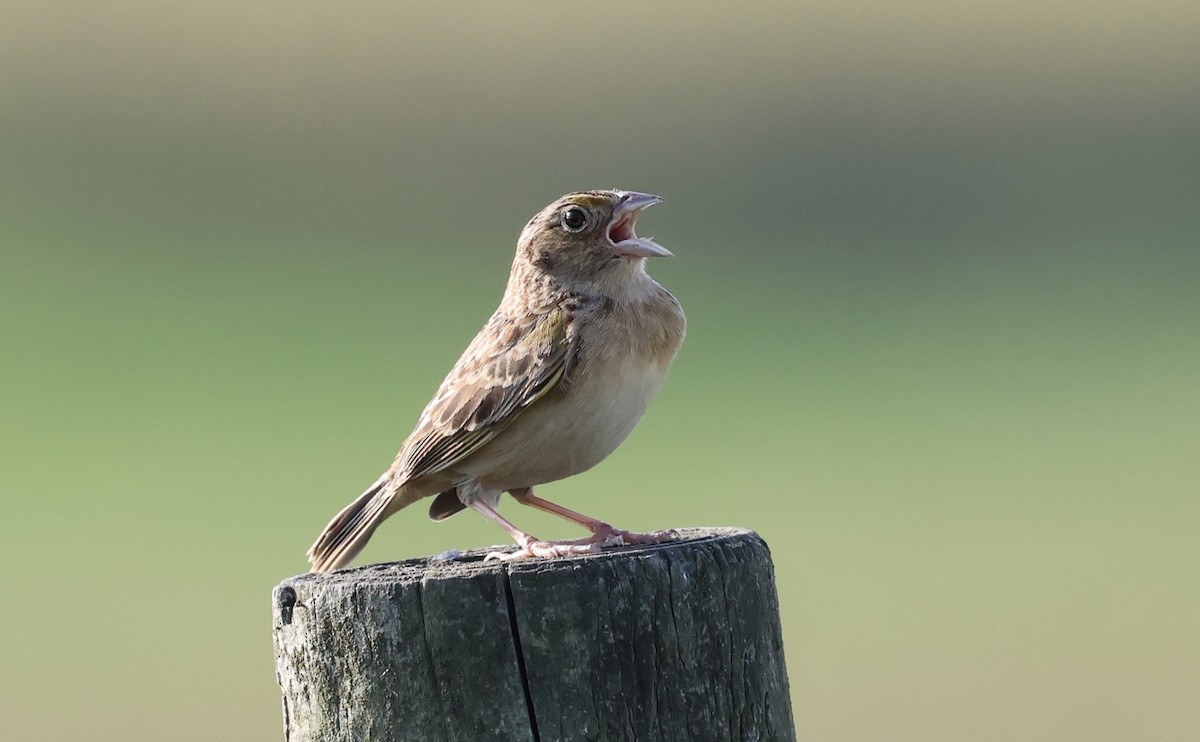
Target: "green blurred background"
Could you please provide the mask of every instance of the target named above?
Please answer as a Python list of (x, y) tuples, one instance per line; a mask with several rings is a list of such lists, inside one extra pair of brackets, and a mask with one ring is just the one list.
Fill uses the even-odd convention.
[[(7, 3), (0, 31), (0, 410), (4, 423), (0, 516), (0, 735), (6, 740), (263, 740), (282, 736), (270, 645), (270, 587), (306, 567), (303, 552), (326, 520), (386, 466), (437, 384), (499, 299), (518, 229), (542, 205), (570, 189), (618, 186), (667, 196), (639, 226), (678, 255), (651, 268), (688, 308), (691, 333), (662, 394), (628, 444), (592, 473), (543, 488), (541, 494), (631, 528), (740, 524), (760, 531), (776, 557), (796, 721), (803, 740), (1185, 740), (1200, 728), (1200, 4), (1164, 2), (622, 4), (515, 3), (428, 7), (402, 4), (164, 3)], [(413, 507), (383, 527), (362, 558), (375, 562), (503, 542), (503, 533), (469, 513), (435, 526)], [(505, 510), (544, 538), (579, 534), (510, 504)]]

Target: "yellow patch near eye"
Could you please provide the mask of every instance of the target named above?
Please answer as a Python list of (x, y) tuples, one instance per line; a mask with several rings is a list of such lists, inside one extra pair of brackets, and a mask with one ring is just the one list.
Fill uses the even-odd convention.
[(601, 196), (587, 195), (572, 196), (569, 203), (580, 206), (596, 208), (609, 203), (609, 199)]

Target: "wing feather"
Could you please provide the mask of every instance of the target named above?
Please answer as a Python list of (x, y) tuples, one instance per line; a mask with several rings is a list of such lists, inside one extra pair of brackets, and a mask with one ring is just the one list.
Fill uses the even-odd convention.
[(574, 356), (575, 348), (569, 318), (565, 312), (557, 310), (547, 314), (516, 319), (496, 313), (463, 354), (423, 413), (417, 426), (398, 455), (394, 469), (400, 479), (407, 480), (444, 470), (477, 451), (529, 406), (556, 387), (564, 377)]

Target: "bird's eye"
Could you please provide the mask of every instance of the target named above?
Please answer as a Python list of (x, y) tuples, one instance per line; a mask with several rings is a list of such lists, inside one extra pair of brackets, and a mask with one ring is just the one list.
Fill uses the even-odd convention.
[(564, 228), (571, 232), (578, 232), (584, 229), (588, 222), (588, 216), (586, 211), (579, 207), (574, 206), (567, 209), (563, 214), (561, 218), (561, 223)]

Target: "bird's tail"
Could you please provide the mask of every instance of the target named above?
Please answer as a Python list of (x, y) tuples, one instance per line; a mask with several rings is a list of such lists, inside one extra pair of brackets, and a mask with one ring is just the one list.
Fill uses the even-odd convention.
[(361, 495), (337, 514), (324, 529), (307, 553), (313, 572), (327, 572), (341, 568), (351, 561), (363, 548), (377, 527), (398, 508), (391, 507), (397, 491), (388, 486), (389, 475), (385, 474)]

